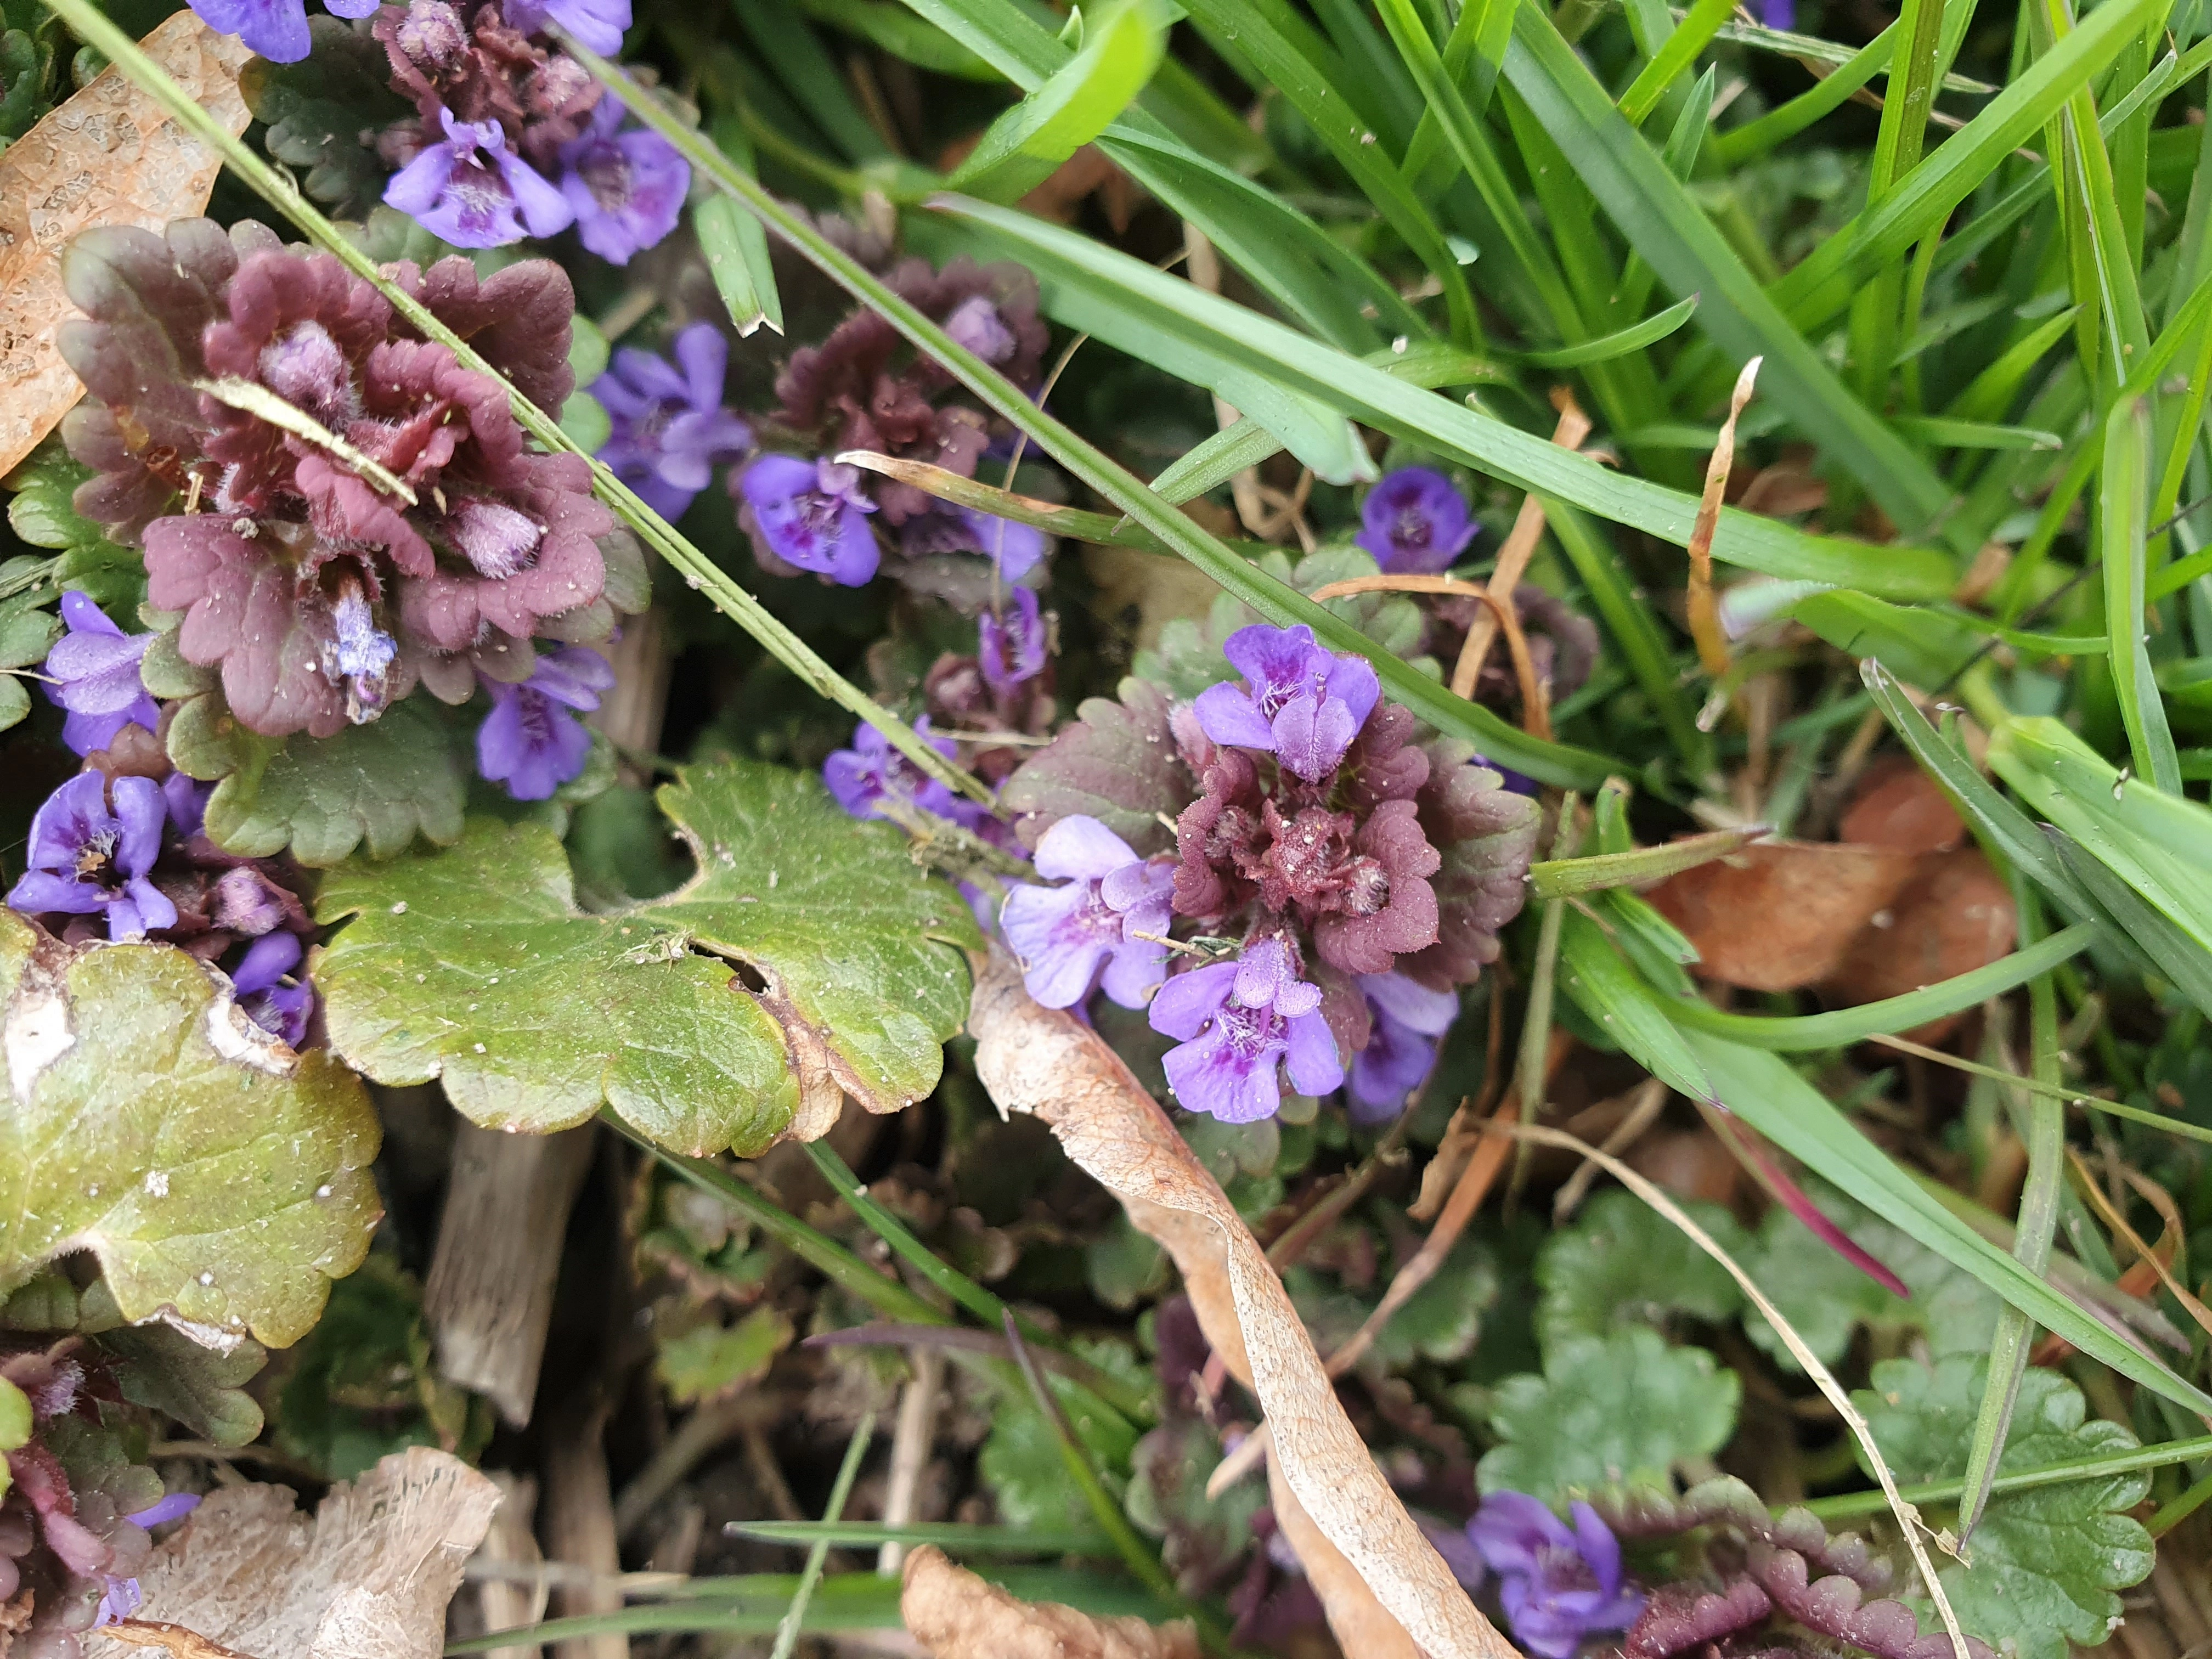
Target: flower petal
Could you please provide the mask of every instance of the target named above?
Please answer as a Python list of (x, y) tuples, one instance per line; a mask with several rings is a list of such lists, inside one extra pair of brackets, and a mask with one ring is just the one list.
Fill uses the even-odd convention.
[(1141, 861), (1126, 842), (1096, 817), (1077, 814), (1060, 818), (1040, 839), (1034, 852), (1036, 873), (1051, 879), (1081, 878), (1096, 881)]

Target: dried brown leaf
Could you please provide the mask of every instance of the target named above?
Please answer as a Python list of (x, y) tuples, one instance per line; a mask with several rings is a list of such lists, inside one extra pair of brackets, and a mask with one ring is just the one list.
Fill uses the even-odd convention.
[[(1480, 1614), (1389, 1486), (1346, 1415), (1304, 1325), (1257, 1241), (1157, 1103), (1101, 1037), (1064, 1012), (1042, 1009), (1027, 996), (1014, 963), (1000, 951), (978, 959), (969, 1020), (978, 1075), (1001, 1111), (1035, 1114), (1049, 1126), (1072, 1158), (1124, 1201), (1133, 1224), (1164, 1245), (1177, 1261), (1209, 1343), (1261, 1401), (1289, 1492), (1358, 1581), (1432, 1659), (1512, 1659), (1514, 1651)], [(1340, 1643), (1352, 1644), (1348, 1607), (1329, 1607)]]
[(1099, 1618), (1056, 1602), (1026, 1602), (953, 1564), (934, 1546), (921, 1546), (907, 1556), (900, 1609), (908, 1632), (936, 1659), (1199, 1659), (1200, 1650), (1193, 1626), (1187, 1620), (1156, 1626), (1133, 1617)]
[(1703, 959), (1692, 970), (1701, 976), (1748, 989), (1778, 992), (1816, 984), (1839, 970), (1856, 939), (1918, 872), (1917, 858), (1893, 849), (1837, 843), (1769, 842), (1681, 872), (1648, 892), (1649, 900), (1692, 940)]
[(1838, 825), (1838, 840), (1913, 853), (1947, 852), (1963, 844), (1966, 828), (1942, 789), (1910, 757), (1888, 757), (1869, 766), (1854, 791), (1854, 799)]
[[(69, 239), (90, 224), (130, 224), (156, 231), (171, 220), (195, 216), (205, 208), (221, 164), (218, 157), (112, 66), (52, 112), (0, 155), (0, 474), (20, 464), (78, 399), (82, 387), (59, 355), (54, 337), (57, 325), (74, 309), (61, 287), (60, 255)], [(143, 40), (143, 48), (234, 135), (243, 132), (249, 118), (237, 76), (252, 53), (234, 36), (216, 33), (190, 12), (179, 10)]]
[[(1900, 995), (1989, 964), (2011, 952), (2018, 921), (2011, 893), (1978, 848), (1919, 855), (1915, 872), (1887, 907), (1875, 914), (1821, 984), (1823, 994), (1838, 1004), (1852, 1006)], [(1921, 1042), (1936, 1042), (1959, 1018), (1952, 1016), (1912, 1032)]]
[[(462, 1578), (464, 1564), (483, 1539), (501, 1496), (497, 1485), (447, 1452), (416, 1446), (386, 1457), (358, 1480), (332, 1487), (312, 1517), (297, 1509), (289, 1488), (247, 1484), (210, 1494), (177, 1534), (157, 1547), (139, 1576), (147, 1622), (174, 1626), (247, 1659), (434, 1659), (445, 1644), (446, 1609)], [(119, 1659), (124, 1650), (103, 1632), (87, 1639), (91, 1659)]]

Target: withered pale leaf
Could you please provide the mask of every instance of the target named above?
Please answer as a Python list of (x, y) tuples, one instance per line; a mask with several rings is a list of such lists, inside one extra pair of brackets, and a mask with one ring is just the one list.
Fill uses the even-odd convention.
[(936, 1659), (1200, 1659), (1194, 1628), (1187, 1620), (1156, 1626), (1133, 1617), (1101, 1618), (1059, 1603), (1026, 1602), (955, 1565), (933, 1546), (921, 1546), (910, 1552), (904, 1566), (901, 1611), (908, 1632)]
[(1861, 932), (1894, 900), (1919, 869), (1916, 855), (1881, 847), (1778, 841), (1760, 843), (1671, 877), (1645, 896), (1696, 945), (1702, 959), (1691, 970), (1698, 976), (1753, 990), (1778, 992), (1817, 984), (1837, 970)]
[[(332, 1488), (312, 1517), (297, 1509), (288, 1488), (261, 1485), (229, 1487), (210, 1495), (176, 1535), (157, 1546), (140, 1576), (143, 1620), (180, 1627), (248, 1659), (435, 1659), (445, 1645), (446, 1613), (469, 1556), (482, 1540), (501, 1496), (495, 1483), (444, 1451), (416, 1446), (387, 1456), (360, 1479)], [(91, 1659), (123, 1659), (125, 1647), (95, 1635), (86, 1638)]]
[[(1012, 959), (998, 951), (978, 958), (969, 1022), (978, 1075), (1001, 1110), (1034, 1114), (1050, 1127), (1072, 1159), (1121, 1199), (1133, 1222), (1175, 1256), (1207, 1338), (1227, 1367), (1257, 1395), (1271, 1431), (1285, 1486), (1321, 1535), (1430, 1659), (1513, 1659), (1514, 1650), (1483, 1618), (1387, 1483), (1344, 1411), (1302, 1322), (1257, 1241), (1155, 1101), (1101, 1037), (1064, 1012), (1042, 1009), (1028, 997)], [(1330, 1610), (1340, 1644), (1357, 1639), (1337, 1607)]]
[[(157, 230), (169, 220), (196, 216), (205, 208), (221, 165), (218, 158), (112, 66), (52, 112), (0, 154), (0, 474), (10, 471), (50, 432), (81, 394), (81, 386), (56, 349), (55, 327), (73, 309), (62, 288), (59, 256), (70, 237), (93, 224), (129, 224)], [(252, 53), (234, 36), (216, 33), (188, 10), (179, 10), (143, 39), (142, 46), (233, 134), (242, 133), (249, 119), (237, 76)]]

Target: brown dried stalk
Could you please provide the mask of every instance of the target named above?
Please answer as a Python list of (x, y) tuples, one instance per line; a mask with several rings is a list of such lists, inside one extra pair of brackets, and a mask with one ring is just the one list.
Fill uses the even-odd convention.
[[(1524, 730), (1548, 741), (1551, 732), (1547, 690), (1535, 674), (1532, 658), (1510, 592), (1502, 600), (1491, 587), (1436, 575), (1387, 574), (1347, 579), (1322, 586), (1310, 596), (1317, 602), (1365, 592), (1382, 591), (1448, 594), (1474, 599), (1486, 606), (1489, 615), (1477, 618), (1504, 631), (1522, 698)], [(1471, 693), (1473, 678), (1463, 690), (1455, 678), (1452, 690), (1464, 698)]]
[[(1545, 526), (1545, 508), (1534, 492), (1526, 496), (1499, 556), (1488, 585), (1491, 594), (1509, 603), (1532, 557)], [(1494, 636), (1494, 627), (1480, 615), (1471, 626), (1452, 676), (1450, 688), (1457, 696), (1470, 697)], [(1588, 416), (1579, 409), (1569, 387), (1554, 387), (1551, 398), (1559, 416), (1552, 442), (1571, 451), (1577, 451), (1593, 427)]]
[(1752, 396), (1763, 357), (1753, 357), (1746, 363), (1734, 387), (1729, 412), (1709, 462), (1700, 505), (1687, 550), (1690, 562), (1687, 596), (1688, 623), (1705, 672), (1717, 678), (1728, 671), (1730, 660), (1728, 641), (1719, 619), (1717, 596), (1713, 584), (1711, 548), (1735, 455), (1737, 422)]

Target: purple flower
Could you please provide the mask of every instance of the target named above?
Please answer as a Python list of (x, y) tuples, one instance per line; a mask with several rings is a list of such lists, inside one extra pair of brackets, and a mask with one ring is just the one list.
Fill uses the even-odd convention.
[[(881, 802), (887, 798), (901, 799), (941, 816), (961, 818), (960, 806), (947, 785), (929, 777), (874, 726), (863, 723), (855, 727), (853, 748), (833, 752), (823, 763), (824, 783), (836, 800), (849, 815), (862, 819), (882, 817)], [(915, 721), (914, 729), (933, 750), (949, 759), (957, 754), (957, 745), (951, 739), (933, 736), (927, 715)]]
[(1534, 780), (1478, 753), (1469, 757), (1468, 763), (1495, 772), (1500, 778), (1500, 786), (1504, 791), (1534, 799), (1540, 797), (1540, 788)]
[(1362, 506), (1363, 529), (1355, 540), (1373, 556), (1382, 572), (1391, 574), (1433, 574), (1444, 570), (1457, 558), (1478, 531), (1466, 500), (1448, 477), (1426, 467), (1406, 467), (1388, 474), (1370, 492)]
[(751, 444), (751, 428), (722, 405), (728, 343), (719, 329), (704, 320), (684, 328), (673, 341), (674, 366), (662, 357), (630, 347), (615, 352), (611, 368), (588, 388), (611, 415), (611, 435), (598, 453), (605, 463), (664, 519), (678, 520), (709, 482), (714, 462), (742, 454)]
[(124, 633), (86, 593), (72, 591), (63, 594), (58, 609), (69, 631), (53, 646), (46, 659), (47, 696), (67, 712), (64, 730), (64, 741), (80, 757), (107, 747), (125, 725), (136, 724), (152, 732), (159, 723), (160, 708), (144, 689), (138, 665), (154, 635)]
[(206, 806), (215, 786), (198, 782), (182, 772), (173, 772), (161, 783), (161, 792), (168, 819), (179, 838), (186, 841), (202, 833)]
[(757, 535), (773, 556), (798, 568), (828, 576), (841, 586), (865, 585), (876, 572), (880, 556), (868, 517), (876, 507), (860, 491), (859, 469), (823, 459), (810, 463), (789, 455), (764, 455), (746, 470), (739, 484)]
[(149, 1530), (191, 1514), (202, 1502), (202, 1495), (185, 1492), (169, 1493), (149, 1508), (129, 1515), (125, 1517), (131, 1524)]
[(1224, 655), (1244, 676), (1247, 690), (1222, 683), (1202, 691), (1194, 705), (1202, 730), (1217, 744), (1273, 751), (1285, 769), (1311, 783), (1324, 778), (1339, 764), (1380, 695), (1376, 672), (1364, 658), (1337, 655), (1316, 646), (1311, 629), (1303, 624), (1283, 629), (1257, 623), (1232, 633), (1224, 646)]
[[(271, 63), (287, 64), (307, 58), (312, 42), (303, 0), (191, 0), (191, 9), (215, 32), (237, 35), (248, 48)], [(381, 0), (325, 0), (329, 12), (349, 19), (365, 17), (376, 11)]]
[(1319, 988), (1295, 978), (1288, 950), (1280, 938), (1268, 938), (1248, 947), (1237, 962), (1211, 964), (1170, 979), (1151, 1001), (1149, 1017), (1152, 1028), (1180, 1041), (1163, 1059), (1167, 1078), (1181, 1105), (1229, 1122), (1247, 1122), (1273, 1115), (1280, 1107), (1277, 1061), (1286, 1062), (1291, 1085), (1302, 1093), (1318, 1096), (1340, 1087), (1344, 1075), (1334, 1038), (1321, 1012)]
[(507, 22), (525, 33), (540, 33), (550, 24), (557, 25), (590, 51), (609, 58), (619, 52), (632, 18), (631, 0), (506, 0), (504, 13)]
[(690, 167), (678, 152), (658, 134), (645, 130), (617, 132), (627, 111), (611, 94), (602, 95), (585, 131), (558, 152), (563, 170), (560, 187), (573, 211), (583, 246), (611, 263), (625, 265), (634, 254), (660, 241), (675, 227), (690, 186)]
[(1395, 969), (1385, 973), (1358, 975), (1357, 981), (1372, 1012), (1370, 1042), (1353, 1057), (1349, 1073), (1350, 1115), (1355, 1122), (1370, 1125), (1389, 1121), (1403, 1109), (1408, 1093), (1424, 1080), (1434, 1063), (1439, 1040), (1458, 1015), (1458, 999), (1452, 992), (1431, 990)]
[(1025, 988), (1043, 1007), (1066, 1008), (1085, 1001), (1103, 970), (1103, 988), (1110, 1000), (1125, 1008), (1141, 1008), (1164, 977), (1166, 947), (1139, 935), (1164, 937), (1170, 925), (1175, 861), (1172, 858), (1142, 859), (1097, 818), (1075, 814), (1058, 820), (1039, 841), (1034, 857), (1038, 875), (1067, 883), (1055, 889), (1023, 884), (1011, 889), (1000, 915), (1004, 935), (1023, 964)]
[(450, 110), (440, 109), (447, 142), (427, 147), (389, 181), (383, 200), (456, 247), (478, 249), (507, 245), (528, 236), (548, 237), (567, 227), (575, 216), (568, 198), (507, 148), (504, 131), (497, 122), (469, 123), (458, 120)]
[(1468, 1524), (1467, 1534), (1491, 1570), (1500, 1575), (1502, 1607), (1516, 1639), (1539, 1659), (1570, 1659), (1586, 1637), (1626, 1630), (1643, 1610), (1644, 1595), (1623, 1586), (1620, 1544), (1610, 1529), (1589, 1504), (1572, 1504), (1572, 1531), (1546, 1505), (1520, 1492), (1501, 1492), (1491, 1495)]
[(161, 788), (149, 779), (129, 776), (116, 779), (112, 786), (113, 810), (109, 809), (107, 781), (98, 772), (82, 772), (64, 783), (37, 810), (30, 830), (26, 872), (8, 895), (8, 904), (24, 914), (58, 912), (83, 915), (105, 911), (111, 940), (124, 940), (177, 924), (176, 907), (147, 878), (159, 852), (167, 811)]
[(1769, 29), (1786, 32), (1795, 30), (1796, 20), (1794, 0), (1761, 0), (1760, 12), (1762, 22)]
[(255, 940), (230, 974), (238, 1006), (258, 1024), (295, 1049), (304, 1042), (314, 1000), (313, 992), (303, 982), (287, 983), (303, 955), (300, 937), (291, 932), (271, 932)]
[[(386, 700), (388, 671), (398, 653), (394, 637), (375, 627), (373, 611), (359, 583), (349, 576), (341, 579), (338, 594), (331, 607), (333, 638), (325, 645), (323, 669), (328, 678), (346, 687), (346, 713), (350, 722), (362, 725), (380, 716)], [(464, 515), (456, 514), (449, 526)]]
[(1035, 567), (1044, 554), (1044, 534), (1039, 528), (968, 507), (957, 509), (979, 550), (993, 557), (1001, 578), (1009, 582), (1016, 581)]
[(538, 654), (531, 678), (518, 685), (484, 681), (494, 706), (479, 727), (477, 743), (479, 774), (489, 781), (503, 782), (510, 797), (520, 800), (542, 800), (581, 773), (591, 749), (591, 738), (572, 711), (592, 711), (599, 707), (599, 695), (614, 684), (613, 671), (598, 653), (580, 646)]
[(1009, 696), (1017, 686), (1041, 674), (1047, 662), (1047, 635), (1036, 592), (1017, 587), (1012, 593), (1013, 615), (1003, 617), (998, 611), (986, 610), (979, 617), (978, 662), (984, 681), (999, 696)]
[[(143, 1592), (137, 1578), (108, 1577), (93, 1623), (94, 1629), (131, 1618), (143, 1602)], [(203, 1501), (200, 1494), (171, 1493), (149, 1508), (124, 1517), (129, 1523), (148, 1530), (189, 1515)]]

